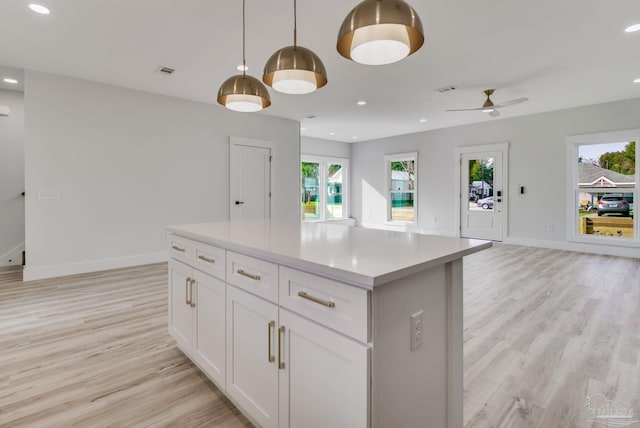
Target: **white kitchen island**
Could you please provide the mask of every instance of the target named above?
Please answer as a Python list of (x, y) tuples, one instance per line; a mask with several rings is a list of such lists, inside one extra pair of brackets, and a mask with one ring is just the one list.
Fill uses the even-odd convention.
[(274, 221), (249, 222), (223, 222), (166, 227), (170, 249), (169, 272), (169, 331), (183, 352), (258, 426), (306, 428), (391, 427), (462, 428), (462, 257), (490, 247), (491, 242), (368, 229), (321, 223), (286, 223)]

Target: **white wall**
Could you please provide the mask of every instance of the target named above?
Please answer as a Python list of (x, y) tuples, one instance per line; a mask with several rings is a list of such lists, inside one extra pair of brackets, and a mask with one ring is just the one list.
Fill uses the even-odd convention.
[(331, 157), (336, 157), (350, 159), (351, 155), (351, 144), (342, 142), (326, 140), (308, 137), (301, 137), (301, 154), (306, 155), (311, 155)]
[[(27, 71), (25, 100), (26, 116), (25, 138), (26, 188), (26, 257), (25, 280), (160, 261), (166, 258), (164, 225), (229, 220), (229, 136), (235, 136), (272, 141), (273, 145), (272, 190), (272, 218), (298, 220), (299, 216), (299, 122), (255, 114), (230, 112), (219, 106), (207, 105), (64, 77)], [(59, 192), (60, 198), (55, 200), (36, 199), (38, 191)], [(210, 95), (215, 98), (215, 87)]]
[(24, 247), (25, 224), (24, 199), (21, 194), (24, 190), (24, 147), (23, 143), (24, 121), (24, 102), (22, 92), (0, 90), (0, 105), (7, 106), (11, 109), (9, 117), (0, 117), (0, 266), (21, 264), (22, 260), (21, 254)]
[[(450, 128), (353, 144), (351, 152), (352, 178), (352, 214), (362, 224), (384, 228), (386, 218), (385, 180), (383, 156), (387, 154), (417, 151), (419, 155), (418, 202), (418, 229), (424, 232), (457, 236), (455, 202), (460, 190), (455, 188), (455, 151), (457, 147), (509, 142), (509, 181), (511, 185), (521, 184), (526, 187), (526, 194), (509, 198), (508, 242), (530, 245), (590, 251), (639, 257), (639, 249), (626, 249), (601, 245), (571, 244), (566, 241), (566, 148), (565, 138), (570, 135), (640, 128), (640, 98), (623, 101)], [(553, 226), (553, 232), (546, 231), (548, 224)]]

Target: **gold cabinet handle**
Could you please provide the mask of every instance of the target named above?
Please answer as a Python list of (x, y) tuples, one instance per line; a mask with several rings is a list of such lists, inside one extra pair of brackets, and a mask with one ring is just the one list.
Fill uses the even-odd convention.
[(306, 299), (324, 306), (330, 308), (335, 308), (335, 302), (324, 300), (310, 295), (303, 291), (297, 292), (299, 297)]
[(238, 269), (237, 272), (238, 274), (258, 281), (261, 279), (260, 275), (259, 275), (248, 273), (241, 269)]
[(196, 306), (196, 304), (193, 298), (193, 285), (197, 284), (196, 283), (196, 281), (193, 277), (191, 280), (190, 287), (190, 306), (193, 308), (197, 307)]
[(272, 364), (275, 360), (275, 356), (271, 354), (272, 346), (272, 331), (274, 330), (275, 326), (275, 321), (270, 321), (268, 325), (268, 362)]
[(285, 369), (285, 364), (282, 360), (282, 337), (284, 336), (285, 328), (284, 326), (280, 326), (278, 332), (278, 368), (281, 369)]
[(172, 248), (172, 249), (183, 253), (187, 250), (184, 248), (182, 248), (176, 245), (173, 245)]
[(187, 277), (185, 281), (185, 286), (186, 284), (185, 291), (186, 301), (186, 305), (191, 305), (190, 294), (190, 288), (191, 278), (189, 277)]
[(201, 255), (199, 255), (198, 258), (199, 259), (209, 263), (215, 263), (215, 259), (213, 258), (209, 258), (205, 256)]

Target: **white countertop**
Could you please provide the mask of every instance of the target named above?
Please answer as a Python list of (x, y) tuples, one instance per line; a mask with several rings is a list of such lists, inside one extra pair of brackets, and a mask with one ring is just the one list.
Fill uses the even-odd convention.
[(205, 223), (165, 227), (167, 231), (176, 235), (217, 246), (291, 267), (307, 271), (369, 289), (373, 287), (462, 257), (491, 247), (491, 242), (485, 241), (353, 227), (326, 223), (302, 223), (267, 221)]

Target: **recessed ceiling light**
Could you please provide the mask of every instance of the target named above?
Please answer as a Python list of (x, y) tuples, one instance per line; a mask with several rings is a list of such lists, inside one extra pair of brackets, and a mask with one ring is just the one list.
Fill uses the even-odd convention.
[(30, 3), (28, 7), (34, 12), (45, 15), (50, 13), (50, 10), (46, 7), (42, 5), (33, 3)]
[(630, 26), (625, 29), (625, 32), (629, 32), (627, 33), (633, 32), (640, 31), (640, 24), (635, 24)]
[(635, 83), (640, 83), (640, 78), (636, 79), (632, 82)]
[(334, 132), (330, 132), (329, 134), (330, 136), (334, 136), (336, 134)]
[(306, 127), (302, 127), (301, 130), (302, 131), (304, 131), (308, 129)]
[(425, 118), (423, 118), (418, 121), (422, 123), (428, 122), (427, 121), (427, 119)]
[(366, 105), (367, 104), (366, 101), (362, 100), (360, 101), (359, 102), (358, 100), (357, 105), (362, 106)]
[(240, 64), (235, 68), (239, 71), (247, 71), (248, 69), (249, 68), (245, 65)]
[(18, 80), (11, 78), (5, 78), (2, 80), (6, 83), (13, 84), (17, 84), (18, 82)]
[(353, 136), (352, 139), (358, 139), (358, 137), (357, 136)]

